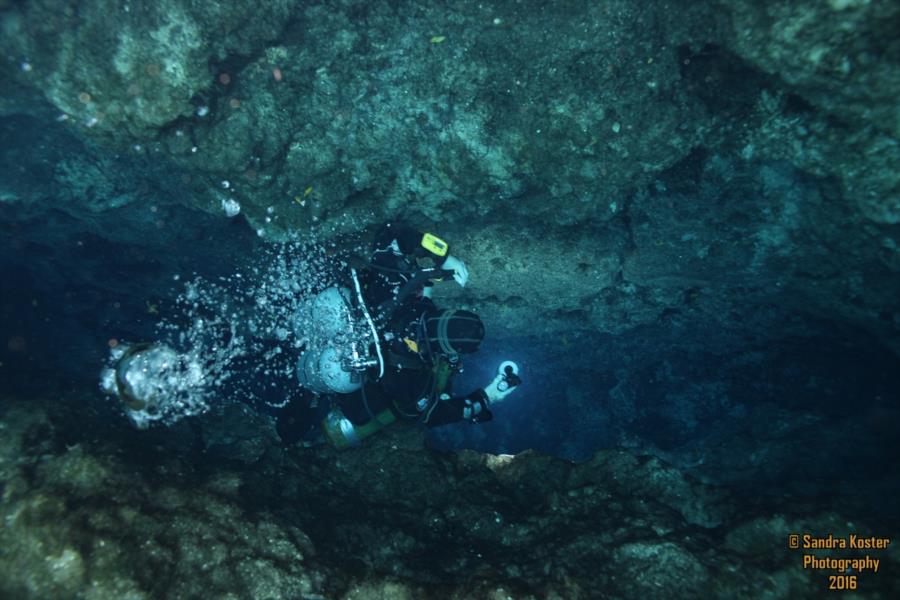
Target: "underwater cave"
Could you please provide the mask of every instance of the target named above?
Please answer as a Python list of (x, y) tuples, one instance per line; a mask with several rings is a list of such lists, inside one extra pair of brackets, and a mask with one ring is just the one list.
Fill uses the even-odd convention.
[(516, 2), (320, 0), (202, 2), (0, 2), (0, 511), (0, 598), (224, 598), (237, 599), (818, 598), (836, 589), (867, 598), (900, 598), (900, 512), (900, 78), (900, 5), (888, 1)]

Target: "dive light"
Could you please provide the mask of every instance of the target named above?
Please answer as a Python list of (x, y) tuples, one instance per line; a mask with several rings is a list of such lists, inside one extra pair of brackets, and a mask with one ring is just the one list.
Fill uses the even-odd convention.
[(498, 367), (498, 374), (502, 376), (502, 380), (498, 383), (497, 388), (501, 392), (521, 384), (521, 379), (519, 376), (519, 367), (514, 361), (505, 361)]

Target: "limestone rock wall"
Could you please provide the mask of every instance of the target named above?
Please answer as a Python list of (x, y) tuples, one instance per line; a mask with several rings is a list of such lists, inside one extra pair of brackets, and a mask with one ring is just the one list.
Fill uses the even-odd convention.
[[(224, 217), (223, 202), (236, 201), (253, 229), (268, 240), (313, 227), (324, 237), (368, 229), (385, 220), (403, 218), (453, 239), (472, 268), (472, 286), (451, 299), (482, 309), (502, 335), (539, 320), (548, 334), (588, 325), (611, 333), (653, 322), (692, 293), (709, 318), (719, 318), (721, 306), (705, 303), (711, 295), (737, 306), (747, 300), (732, 283), (755, 281), (791, 291), (790, 302), (873, 332), (896, 349), (897, 245), (896, 40), (888, 34), (898, 17), (891, 2), (664, 4), (609, 2), (589, 7), (526, 2), (507, 7), (461, 2), (428, 5), (363, 1), (231, 3), (216, 9), (174, 1), (142, 7), (101, 2), (7, 4), (2, 10), (3, 75), (13, 84), (3, 96), (4, 115), (31, 114), (30, 128), (57, 119), (76, 136), (98, 143), (93, 157), (64, 157), (54, 165), (50, 198), (73, 197), (67, 209), (80, 219), (147, 200), (138, 182), (144, 163), (173, 174), (169, 188), (148, 193)], [(36, 199), (3, 183), (4, 202)], [(693, 189), (678, 189), (676, 179), (693, 174), (703, 182)]]

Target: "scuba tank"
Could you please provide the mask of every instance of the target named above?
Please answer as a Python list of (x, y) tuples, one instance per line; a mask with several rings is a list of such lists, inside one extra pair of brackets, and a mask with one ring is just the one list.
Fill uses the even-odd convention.
[[(363, 374), (368, 368), (378, 366), (378, 379), (384, 374), (384, 363), (379, 336), (362, 296), (355, 268), (350, 271), (358, 302), (357, 307), (352, 305), (350, 289), (343, 287), (332, 287), (322, 291), (296, 311), (294, 318), (294, 329), (298, 339), (307, 339), (307, 347), (298, 361), (296, 369), (299, 385), (316, 393), (350, 394), (362, 388)], [(371, 340), (358, 338), (371, 336)], [(373, 347), (375, 355), (370, 354)]]
[[(370, 419), (362, 425), (354, 425), (336, 405), (326, 416), (322, 423), (326, 438), (337, 448), (346, 448), (357, 443), (396, 421), (399, 416), (418, 418), (419, 414), (407, 415), (392, 401), (392, 406), (375, 414), (369, 409), (365, 394), (366, 379), (378, 381), (384, 374), (385, 362), (382, 352), (382, 341), (362, 294), (355, 266), (350, 268), (357, 304), (352, 311), (351, 293), (348, 288), (329, 288), (315, 297), (310, 306), (301, 309), (297, 322), (301, 323), (305, 320), (311, 324), (315, 335), (310, 337), (310, 348), (298, 360), (297, 375), (301, 386), (319, 393), (349, 394), (359, 392)], [(433, 268), (426, 268), (402, 272), (409, 277), (397, 292), (373, 310), (382, 325), (386, 315), (391, 315), (420, 287), (430, 279), (452, 275), (452, 271)], [(454, 367), (446, 360), (438, 360), (432, 368), (431, 389), (426, 395), (429, 407), (434, 405), (448, 385)], [(352, 329), (356, 323), (370, 332), (371, 339), (358, 346), (353, 340)], [(332, 341), (344, 331), (350, 331), (351, 345), (339, 346)], [(394, 271), (373, 265), (366, 265), (375, 269)], [(369, 372), (378, 367), (377, 375)], [(296, 326), (298, 337), (303, 337)]]

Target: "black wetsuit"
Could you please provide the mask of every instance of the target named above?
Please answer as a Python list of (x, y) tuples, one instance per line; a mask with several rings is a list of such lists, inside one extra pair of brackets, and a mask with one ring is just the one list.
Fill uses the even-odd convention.
[[(421, 245), (422, 233), (404, 226), (386, 225), (374, 241), (369, 267), (359, 273), (364, 299), (380, 331), (390, 333), (391, 340), (381, 342), (386, 372), (377, 381), (378, 367), (368, 370), (363, 390), (350, 394), (320, 397), (316, 409), (309, 405), (314, 396), (306, 391), (306, 401), (292, 401), (278, 416), (278, 431), (283, 440), (288, 443), (298, 440), (322, 419), (333, 403), (339, 405), (344, 416), (355, 425), (363, 425), (385, 409), (390, 410), (398, 419), (422, 422), (431, 427), (460, 421), (483, 422), (492, 418), (485, 392), (479, 388), (466, 396), (454, 396), (451, 391), (452, 373), (442, 390), (434, 390), (434, 357), (424, 351), (420, 354), (412, 350), (403, 339), (414, 338), (418, 323), (423, 314), (434, 315), (440, 311), (418, 285), (402, 302), (390, 302), (408, 283), (418, 268), (416, 260), (430, 259), (438, 265), (445, 259), (431, 253)], [(431, 281), (424, 280), (422, 285), (431, 285)], [(447, 394), (442, 401), (437, 394)]]
[(480, 388), (465, 396), (453, 395), (451, 389), (452, 375), (460, 366), (455, 366), (443, 389), (435, 390), (435, 363), (438, 358), (422, 347), (418, 353), (406, 340), (415, 340), (418, 324), (423, 315), (434, 316), (441, 312), (431, 299), (424, 296), (420, 286), (399, 304), (392, 304), (389, 314), (378, 313), (377, 308), (400, 292), (415, 272), (417, 259), (431, 258), (438, 265), (444, 258), (431, 253), (421, 245), (423, 233), (404, 226), (387, 225), (375, 239), (371, 259), (372, 267), (364, 277), (366, 304), (376, 311), (375, 317), (392, 338), (382, 345), (385, 362), (384, 376), (376, 381), (377, 368), (369, 371), (363, 390), (337, 398), (344, 416), (356, 425), (361, 425), (383, 410), (389, 409), (400, 419), (420, 421), (431, 427), (459, 421), (482, 422), (492, 419), (485, 393)]

